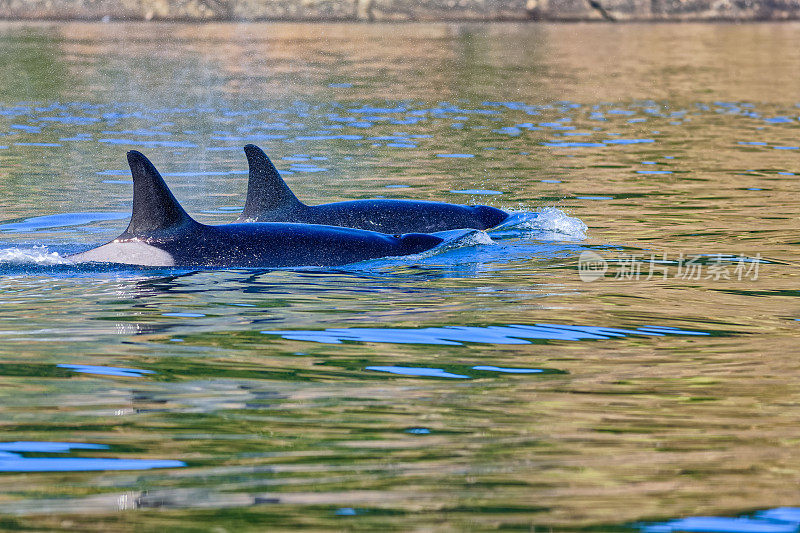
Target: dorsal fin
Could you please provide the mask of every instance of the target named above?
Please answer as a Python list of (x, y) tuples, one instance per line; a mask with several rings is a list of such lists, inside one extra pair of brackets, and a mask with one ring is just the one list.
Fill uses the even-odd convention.
[(247, 195), (244, 209), (239, 220), (256, 220), (263, 214), (275, 211), (282, 212), (305, 206), (296, 197), (284, 181), (275, 167), (263, 151), (258, 147), (252, 144), (248, 144), (244, 148), (249, 163), (249, 175)]
[(172, 229), (194, 222), (177, 201), (155, 167), (144, 155), (137, 151), (129, 151), (126, 156), (132, 173), (134, 189), (132, 214), (129, 226), (123, 235), (139, 237)]

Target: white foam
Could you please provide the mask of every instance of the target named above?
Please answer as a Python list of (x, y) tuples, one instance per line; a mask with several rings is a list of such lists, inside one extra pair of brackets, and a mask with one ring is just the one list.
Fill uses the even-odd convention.
[(460, 237), (448, 244), (452, 247), (471, 247), (483, 245), (490, 245), (495, 244), (490, 235), (483, 231), (475, 230)]
[(51, 265), (70, 264), (70, 261), (55, 252), (49, 252), (45, 246), (40, 247), (26, 248), (8, 248), (0, 249), (0, 264), (24, 264)]
[(444, 239), (444, 242), (434, 249), (437, 253), (446, 250), (450, 250), (460, 248), (466, 248), (484, 245), (490, 245), (495, 244), (490, 235), (483, 231), (474, 229), (458, 229), (439, 232), (433, 234)]
[(413, 262), (422, 260), (448, 252), (456, 249), (469, 248), (486, 245), (493, 245), (497, 243), (484, 231), (472, 229), (458, 229), (456, 230), (449, 230), (431, 233), (445, 240), (436, 247), (417, 254), (401, 256), (396, 257), (404, 262)]
[(550, 240), (582, 240), (587, 238), (588, 226), (578, 218), (569, 216), (563, 211), (554, 207), (546, 207), (537, 213), (529, 212), (511, 212), (511, 217), (496, 229), (503, 230), (522, 230), (539, 239)]

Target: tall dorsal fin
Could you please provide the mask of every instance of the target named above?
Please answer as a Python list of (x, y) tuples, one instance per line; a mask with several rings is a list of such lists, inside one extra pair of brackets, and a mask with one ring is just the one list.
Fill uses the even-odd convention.
[(174, 197), (156, 168), (144, 155), (137, 151), (128, 151), (127, 158), (131, 171), (134, 185), (132, 214), (129, 226), (123, 235), (134, 236), (150, 236), (155, 233), (177, 228), (195, 221), (185, 211)]
[(284, 181), (275, 167), (263, 151), (258, 147), (252, 144), (248, 144), (244, 148), (249, 163), (249, 175), (247, 195), (244, 209), (239, 220), (257, 220), (259, 216), (273, 211), (284, 212), (303, 206)]

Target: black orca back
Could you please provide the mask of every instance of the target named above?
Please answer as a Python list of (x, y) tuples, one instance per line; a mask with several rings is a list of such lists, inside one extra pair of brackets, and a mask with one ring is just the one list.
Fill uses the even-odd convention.
[(338, 226), (396, 234), (415, 232), (425, 233), (463, 228), (488, 229), (497, 225), (509, 216), (505, 211), (487, 206), (469, 206), (427, 201), (379, 199), (371, 200), (358, 200), (308, 206), (300, 202), (281, 177), (277, 170), (263, 151), (255, 145), (248, 144), (244, 149), (248, 159), (249, 169), (248, 191), (244, 210), (238, 219), (239, 222), (291, 222)]

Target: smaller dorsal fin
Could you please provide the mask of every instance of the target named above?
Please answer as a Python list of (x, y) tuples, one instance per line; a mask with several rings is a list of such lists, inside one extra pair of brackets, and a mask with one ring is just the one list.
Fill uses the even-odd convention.
[(238, 220), (257, 220), (262, 215), (272, 212), (284, 212), (304, 206), (297, 198), (286, 184), (273, 164), (263, 151), (258, 147), (252, 144), (247, 144), (244, 148), (249, 163), (249, 175), (247, 195), (244, 209)]
[(127, 158), (131, 171), (134, 185), (132, 214), (129, 226), (123, 235), (135, 237), (149, 237), (156, 233), (173, 229), (183, 226), (194, 221), (179, 204), (154, 166), (144, 155), (137, 151), (128, 151)]

